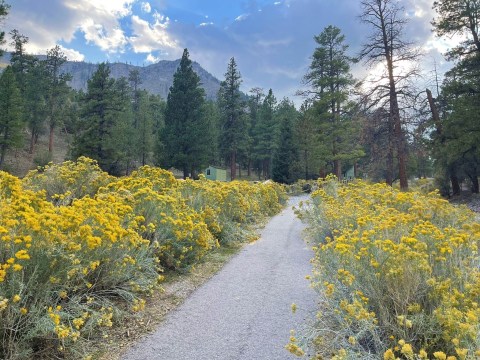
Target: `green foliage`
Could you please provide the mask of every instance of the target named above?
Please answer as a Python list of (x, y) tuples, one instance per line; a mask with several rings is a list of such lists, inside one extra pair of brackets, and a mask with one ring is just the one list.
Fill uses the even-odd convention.
[(0, 77), (0, 167), (3, 165), (6, 152), (10, 149), (21, 146), (22, 136), (22, 131), (23, 125), (22, 121), (23, 111), (23, 105), (20, 92), (17, 85), (13, 70), (9, 65)]
[(448, 55), (452, 58), (462, 57), (473, 52), (480, 54), (480, 42), (479, 38), (480, 20), (480, 4), (478, 1), (466, 0), (440, 0), (434, 2), (433, 7), (439, 16), (431, 23), (439, 36), (465, 35), (466, 39), (448, 52)]
[(33, 56), (25, 53), (25, 46), (28, 42), (28, 38), (20, 33), (15, 29), (10, 32), (12, 39), (11, 45), (14, 47), (14, 51), (11, 54), (10, 62), (16, 77), (16, 80), (22, 96), (25, 96), (25, 93), (27, 85), (27, 75), (31, 68), (34, 67), (38, 60)]
[(319, 147), (317, 125), (317, 121), (310, 101), (307, 100), (301, 105), (299, 114), (294, 124), (295, 143), (297, 144), (299, 156), (299, 160), (298, 165), (302, 173), (302, 177), (306, 180), (318, 177), (318, 169), (325, 167), (325, 162), (319, 157)]
[(231, 167), (231, 176), (232, 180), (236, 178), (236, 170), (237, 156), (241, 150), (244, 153), (248, 145), (248, 137), (247, 118), (244, 112), (244, 104), (241, 93), (239, 89), (242, 81), (240, 72), (238, 70), (233, 56), (229, 62), (224, 82), (222, 81), (218, 95), (218, 104), (220, 112), (220, 127), (221, 131), (220, 136), (220, 152), (224, 154)]
[(433, 153), (437, 161), (437, 166), (439, 170), (438, 178), (466, 176), (470, 180), (473, 192), (478, 193), (479, 189), (478, 177), (480, 173), (480, 130), (479, 126), (480, 118), (480, 55), (475, 55), (464, 59), (448, 72), (442, 88), (442, 97), (446, 104), (441, 122), (442, 132), (433, 132)]
[(316, 129), (318, 136), (320, 156), (328, 163), (333, 163), (333, 172), (340, 179), (342, 175), (342, 162), (357, 158), (361, 153), (353, 140), (358, 133), (358, 129), (354, 126), (353, 111), (353, 106), (347, 102), (350, 87), (353, 83), (353, 79), (350, 73), (350, 65), (353, 60), (347, 56), (348, 46), (344, 43), (345, 37), (341, 33), (340, 29), (334, 26), (328, 26), (314, 39), (319, 46), (315, 49), (309, 71), (305, 76), (305, 82), (311, 86), (313, 97), (312, 111), (317, 121)]
[(70, 93), (70, 88), (67, 83), (71, 78), (70, 74), (61, 73), (61, 67), (67, 60), (67, 58), (61, 50), (60, 46), (56, 45), (56, 46), (47, 51), (47, 58), (44, 63), (47, 77), (46, 78), (46, 93), (47, 111), (49, 130), (49, 152), (53, 152), (53, 136), (55, 128), (62, 125), (65, 118), (69, 111), (67, 104), (67, 99)]
[(298, 147), (295, 142), (294, 131), (294, 124), (298, 115), (298, 114), (293, 104), (287, 99), (283, 99), (277, 108), (276, 114), (277, 118), (280, 123), (280, 131), (277, 148), (272, 163), (272, 178), (275, 182), (290, 184), (296, 181), (299, 177), (298, 166)]
[(188, 51), (185, 48), (179, 67), (174, 75), (174, 80), (168, 96), (165, 114), (165, 126), (161, 132), (160, 137), (162, 145), (162, 153), (158, 154), (161, 159), (162, 165), (168, 168), (175, 167), (182, 170), (185, 178), (190, 174), (194, 178), (198, 172), (208, 165), (208, 156), (212, 143), (211, 120), (205, 117), (204, 111), (205, 97), (204, 91), (200, 86), (200, 78), (193, 70)]
[(87, 92), (81, 102), (81, 118), (72, 151), (72, 157), (87, 156), (97, 160), (101, 168), (109, 173), (116, 174), (120, 173), (120, 155), (126, 155), (119, 151), (124, 141), (128, 141), (131, 130), (126, 123), (129, 119), (129, 94), (126, 82), (122, 81), (117, 82), (110, 77), (110, 70), (106, 63), (102, 63), (89, 81)]
[[(9, 11), (10, 7), (4, 0), (0, 0), (0, 24), (7, 15)], [(4, 36), (5, 38), (5, 33), (4, 31), (0, 31), (0, 45), (1, 46), (5, 43)], [(0, 58), (3, 54), (3, 50), (0, 47)]]
[(276, 150), (279, 127), (275, 117), (276, 99), (271, 88), (258, 110), (258, 116), (253, 131), (253, 146), (255, 159), (260, 161), (263, 177), (266, 179), (271, 177), (271, 164), (275, 150)]

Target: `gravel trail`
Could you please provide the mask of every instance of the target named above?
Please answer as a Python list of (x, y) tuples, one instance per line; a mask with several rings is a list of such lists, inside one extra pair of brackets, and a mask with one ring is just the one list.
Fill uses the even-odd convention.
[[(300, 236), (304, 226), (293, 213), (292, 206), (306, 197), (296, 197), (289, 200), (289, 205), (283, 212), (271, 219), (261, 234), (261, 238), (256, 242), (243, 248), (218, 274), (197, 290), (176, 310), (172, 312), (154, 333), (148, 336), (126, 352), (122, 359), (127, 360), (241, 360), (270, 360), (297, 359), (283, 348), (288, 342), (291, 329), (298, 328), (315, 311), (315, 294), (304, 277), (312, 272), (309, 260), (314, 256)], [(297, 303), (298, 311), (292, 315), (291, 303)]]

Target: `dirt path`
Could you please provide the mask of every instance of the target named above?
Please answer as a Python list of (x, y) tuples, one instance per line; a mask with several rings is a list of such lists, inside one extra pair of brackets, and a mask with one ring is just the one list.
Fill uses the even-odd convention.
[[(124, 354), (123, 360), (187, 360), (243, 359), (247, 360), (262, 359), (267, 360), (296, 359), (283, 348), (288, 342), (291, 329), (298, 328), (315, 310), (315, 294), (304, 277), (312, 272), (309, 261), (313, 255), (301, 238), (302, 224), (295, 216), (291, 207), (301, 199), (297, 197), (291, 200), (287, 209), (272, 219), (261, 233), (261, 239), (247, 246), (224, 267), (217, 275), (196, 291), (177, 310), (170, 314), (158, 329)], [(296, 303), (298, 308), (294, 315), (291, 311), (291, 303)]]

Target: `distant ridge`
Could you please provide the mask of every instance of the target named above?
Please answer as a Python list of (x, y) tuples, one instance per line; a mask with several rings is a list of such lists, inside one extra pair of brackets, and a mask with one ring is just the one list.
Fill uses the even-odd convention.
[[(138, 66), (122, 63), (109, 63), (112, 77), (116, 79), (123, 77), (128, 77), (130, 71), (134, 69), (138, 69), (142, 83), (140, 87), (153, 94), (160, 95), (163, 99), (167, 99), (168, 92), (173, 83), (173, 76), (180, 63), (180, 59), (172, 61), (165, 60), (146, 66)], [(89, 63), (81, 61), (67, 61), (62, 68), (62, 72), (72, 74), (71, 87), (77, 90), (87, 90), (87, 82), (98, 68), (98, 64)], [(220, 81), (204, 69), (198, 63), (194, 62), (192, 64), (194, 71), (200, 76), (201, 85), (205, 90), (207, 99), (216, 99), (220, 85)], [(0, 70), (3, 64), (8, 64), (10, 60), (10, 54), (6, 52), (0, 60)], [(37, 56), (41, 59), (45, 59), (45, 56)]]

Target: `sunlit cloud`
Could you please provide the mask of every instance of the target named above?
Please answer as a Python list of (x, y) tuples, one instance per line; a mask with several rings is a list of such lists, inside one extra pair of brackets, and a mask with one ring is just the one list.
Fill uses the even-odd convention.
[(150, 3), (146, 2), (142, 2), (141, 7), (142, 11), (146, 13), (150, 13), (152, 9)]
[(158, 13), (154, 13), (154, 23), (152, 24), (136, 15), (133, 15), (131, 19), (132, 23), (133, 35), (129, 39), (129, 43), (131, 44), (132, 48), (135, 53), (150, 53), (153, 51), (168, 48), (173, 49), (177, 48), (176, 42), (171, 37), (167, 30), (170, 23), (170, 19)]

